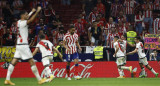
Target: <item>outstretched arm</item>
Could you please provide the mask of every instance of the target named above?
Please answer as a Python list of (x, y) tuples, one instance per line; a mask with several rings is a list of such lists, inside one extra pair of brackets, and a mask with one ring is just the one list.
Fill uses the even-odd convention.
[(32, 54), (33, 56), (38, 52), (39, 48), (36, 48)]
[(126, 54), (126, 55), (130, 55), (136, 53), (138, 49), (136, 48), (135, 50)]

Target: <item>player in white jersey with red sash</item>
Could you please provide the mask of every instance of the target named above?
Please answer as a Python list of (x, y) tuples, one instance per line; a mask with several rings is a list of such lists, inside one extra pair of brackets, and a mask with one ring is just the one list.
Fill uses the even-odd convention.
[(139, 59), (139, 64), (141, 68), (142, 72), (142, 75), (138, 76), (141, 77), (145, 77), (145, 67), (144, 69), (143, 65), (146, 66), (147, 69), (151, 70), (151, 72), (156, 76), (154, 77), (158, 77), (159, 73), (156, 73), (154, 70), (148, 63), (145, 52), (144, 51), (143, 43), (139, 41), (142, 39), (140, 37), (136, 37), (135, 39), (136, 45), (136, 49), (134, 51), (127, 53), (127, 55), (134, 54), (134, 53), (138, 53)]
[(63, 44), (64, 48), (66, 48), (65, 55), (67, 63), (66, 70), (67, 70), (68, 80), (71, 80), (70, 75), (70, 63), (73, 59), (74, 61), (75, 65), (75, 69), (74, 76), (76, 80), (81, 79), (81, 78), (78, 74), (78, 61), (79, 57), (77, 51), (77, 46), (80, 50), (81, 51), (82, 50), (79, 44), (78, 40), (78, 36), (75, 32), (75, 27), (72, 25), (71, 25), (68, 33), (66, 33), (65, 37), (64, 35)]
[(119, 37), (117, 36), (115, 36), (114, 39), (114, 46), (113, 44), (115, 51), (115, 55), (114, 53), (113, 57), (116, 57), (116, 61), (119, 73), (120, 76), (117, 78), (124, 78), (124, 74), (123, 70), (129, 70), (132, 74), (132, 66), (128, 67), (124, 66), (126, 64), (125, 51), (125, 45), (123, 43), (119, 42), (118, 41)]
[[(42, 84), (45, 83), (46, 80), (45, 79), (41, 79), (41, 78), (38, 71), (34, 61), (33, 58), (33, 57), (28, 44), (28, 24), (30, 24), (36, 17), (41, 10), (41, 7), (38, 7), (37, 10), (37, 12), (34, 8), (29, 14), (25, 11), (21, 11), (20, 16), (20, 20), (18, 20), (17, 25), (19, 33), (16, 34), (18, 34), (17, 43), (16, 50), (13, 60), (12, 60), (10, 65), (9, 66), (7, 73), (6, 79), (4, 83), (6, 85), (16, 85), (10, 81), (10, 77), (14, 69), (14, 67), (17, 63), (19, 59), (26, 60), (28, 60), (29, 64), (30, 62), (32, 72), (33, 72), (36, 77), (38, 81), (38, 84)], [(35, 12), (33, 16), (29, 19), (27, 19), (31, 16), (33, 12)]]
[(49, 82), (53, 80), (55, 77), (52, 73), (50, 67), (49, 69), (50, 64), (53, 59), (53, 50), (57, 52), (59, 55), (59, 56), (63, 62), (62, 55), (53, 45), (50, 41), (45, 39), (45, 35), (43, 34), (39, 36), (41, 41), (37, 44), (36, 48), (33, 53), (33, 57), (40, 49), (40, 51), (42, 54), (42, 63), (45, 68), (45, 71), (47, 75), (47, 79), (49, 76), (49, 80), (48, 78)]

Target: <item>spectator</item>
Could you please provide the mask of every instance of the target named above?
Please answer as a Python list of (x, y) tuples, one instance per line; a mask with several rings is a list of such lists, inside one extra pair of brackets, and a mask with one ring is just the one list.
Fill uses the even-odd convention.
[(39, 5), (40, 4), (39, 0), (32, 0), (30, 3), (30, 8), (36, 8), (38, 4)]
[(32, 47), (34, 46), (35, 42), (34, 40), (35, 36), (32, 32), (32, 29), (29, 29), (28, 33), (29, 31), (29, 36), (28, 34), (29, 37), (28, 38), (29, 46)]
[(35, 30), (37, 36), (39, 31), (40, 29), (41, 31), (41, 29), (45, 31), (47, 31), (47, 27), (44, 23), (44, 21), (41, 17), (41, 19), (39, 19), (39, 23), (37, 24)]
[[(138, 5), (138, 3), (134, 0), (125, 0), (124, 5), (125, 9), (124, 7), (125, 11), (125, 13), (129, 22), (134, 22), (134, 12), (136, 8)], [(136, 5), (137, 5), (137, 6), (136, 7)]]
[(3, 41), (2, 39), (3, 46), (15, 46), (16, 41), (15, 38), (16, 40), (15, 34), (12, 33), (8, 27), (7, 30), (5, 34), (3, 36)]
[(36, 44), (40, 42), (40, 40), (39, 35), (44, 34), (45, 34), (45, 38), (47, 41), (49, 39), (47, 35), (46, 35), (43, 30), (39, 30), (38, 36), (37, 34), (35, 37), (34, 43), (35, 42), (34, 44)]
[(124, 25), (122, 21), (119, 21), (117, 27), (118, 33), (120, 37), (125, 34), (126, 34), (127, 27), (125, 26)]
[(128, 30), (128, 29), (131, 24), (129, 22), (128, 23), (126, 18), (125, 17), (122, 22), (123, 22), (123, 24), (126, 28), (127, 32)]
[(149, 60), (152, 61), (157, 61), (157, 50), (153, 50), (153, 51), (150, 55), (150, 56)]
[(70, 5), (71, 3), (71, 1), (69, 0), (61, 0), (63, 6), (64, 5)]
[(111, 34), (111, 27), (116, 25), (115, 24), (113, 21), (113, 18), (111, 17), (110, 16), (109, 21), (105, 26), (103, 30), (103, 36), (105, 39), (105, 46), (107, 43), (107, 37), (110, 32)]
[(160, 0), (155, 0), (154, 3), (154, 13), (160, 14)]
[(23, 3), (21, 0), (14, 0), (12, 5), (14, 9), (13, 8), (13, 13), (14, 17), (18, 18), (18, 16), (20, 12), (21, 9), (22, 11)]
[(152, 33), (153, 32), (152, 28), (153, 18), (152, 13), (153, 9), (153, 5), (151, 1), (150, 3), (150, 0), (146, 0), (146, 1), (142, 6), (144, 13), (144, 22), (149, 22), (149, 32)]
[(41, 0), (40, 3), (40, 4), (43, 9), (43, 10), (46, 9), (47, 5), (48, 7), (48, 0)]
[(112, 4), (111, 0), (103, 0), (103, 4), (105, 5), (105, 13), (106, 11), (105, 16), (106, 20), (109, 20), (111, 9), (111, 4)]
[(95, 5), (94, 1), (96, 0), (83, 0), (82, 3), (82, 10), (85, 11), (86, 15), (86, 19), (88, 19), (88, 17)]
[(97, 22), (95, 22), (94, 21), (93, 26), (91, 29), (91, 35), (90, 33), (91, 37), (90, 35), (91, 39), (90, 37), (91, 41), (91, 46), (97, 46), (99, 40), (101, 40), (101, 35), (102, 31), (100, 27), (97, 26)]
[[(57, 32), (56, 37), (57, 42), (59, 42), (61, 40), (63, 40), (64, 34), (65, 36), (64, 31), (64, 27), (59, 27), (59, 31)], [(58, 44), (60, 43), (56, 43)]]
[(90, 23), (94, 23), (92, 22), (96, 21), (96, 17), (97, 17), (99, 13), (97, 9), (97, 7), (94, 7), (93, 11), (90, 13), (88, 18)]
[(44, 10), (44, 14), (46, 19), (46, 22), (50, 22), (54, 20), (55, 18), (56, 20), (56, 15), (55, 11), (50, 3), (47, 8)]
[(121, 3), (119, 3), (119, 0), (115, 0), (115, 4), (114, 2), (111, 6), (111, 15), (115, 21), (117, 17), (119, 15), (120, 11), (123, 11), (123, 7)]
[(141, 35), (143, 30), (142, 24), (143, 24), (144, 17), (141, 11), (138, 11), (138, 13), (135, 17), (136, 32), (139, 34), (137, 35)]
[(119, 21), (125, 21), (123, 20), (127, 18), (126, 17), (123, 12), (124, 11), (121, 11), (120, 10), (119, 15), (116, 20), (117, 24), (118, 22)]
[(6, 5), (7, 1), (5, 0), (1, 0), (0, 3), (0, 16), (3, 16), (3, 12), (2, 12), (4, 7), (6, 7)]
[(102, 0), (98, 0), (97, 7), (98, 13), (101, 13), (104, 17), (105, 15), (105, 7), (101, 1)]
[[(63, 55), (63, 54), (65, 51), (64, 47), (63, 46), (63, 40), (59, 40), (58, 45), (56, 47), (57, 50)], [(54, 59), (53, 57), (54, 61), (55, 62), (62, 62), (62, 60), (61, 60), (56, 52), (54, 52)]]
[(14, 19), (14, 20), (11, 26), (10, 31), (15, 34), (16, 34), (17, 30), (18, 29), (16, 25), (17, 25), (17, 19)]
[(6, 27), (6, 22), (3, 21), (3, 17), (1, 15), (0, 18), (0, 36), (1, 36), (5, 33)]

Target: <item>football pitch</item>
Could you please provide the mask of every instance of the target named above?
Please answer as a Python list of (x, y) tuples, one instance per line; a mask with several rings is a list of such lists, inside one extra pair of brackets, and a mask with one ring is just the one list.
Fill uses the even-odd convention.
[[(65, 78), (55, 78), (52, 82), (48, 83), (50, 82), (40, 85), (37, 84), (37, 80), (34, 78), (12, 78), (12, 83), (13, 81), (16, 85), (14, 86), (160, 86), (160, 78), (125, 78), (121, 79), (117, 78), (90, 78), (78, 80), (76, 80), (72, 78), (72, 79), (73, 80), (69, 81)], [(0, 86), (9, 86), (7, 85), (2, 84), (4, 83), (5, 78), (0, 78)]]

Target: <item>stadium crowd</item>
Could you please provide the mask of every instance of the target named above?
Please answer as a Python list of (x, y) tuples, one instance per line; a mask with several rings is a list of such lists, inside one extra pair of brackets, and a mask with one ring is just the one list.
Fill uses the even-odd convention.
[[(81, 0), (79, 4), (81, 4), (82, 9), (81, 7), (82, 13), (74, 20), (69, 23), (74, 25), (76, 29), (76, 32), (79, 36), (79, 41), (81, 46), (92, 46), (97, 45), (99, 40), (103, 41), (103, 45), (112, 47), (112, 42), (114, 38), (114, 36), (118, 36), (120, 37), (125, 34), (129, 31), (134, 31), (142, 38), (144, 38), (144, 35), (147, 33), (157, 34), (160, 33), (159, 28), (160, 30), (160, 19), (159, 21), (160, 13), (160, 0)], [(62, 20), (60, 20), (64, 17), (59, 16), (54, 8), (54, 0), (0, 0), (0, 36), (1, 42), (0, 40), (1, 45), (0, 46), (15, 46), (16, 44), (16, 34), (17, 30), (16, 23), (19, 18), (18, 17), (21, 10), (30, 10), (34, 7), (41, 6), (42, 10), (40, 14), (32, 24), (30, 25), (29, 30), (29, 39), (28, 37), (30, 47), (36, 46), (35, 45), (40, 41), (39, 36), (39, 35), (44, 33), (46, 35), (46, 39), (50, 40), (56, 47), (61, 39), (62, 41), (65, 34), (69, 28), (65, 27)], [(64, 5), (69, 6), (75, 3), (72, 2), (76, 2), (76, 0), (61, 0), (61, 5), (63, 6)]]

